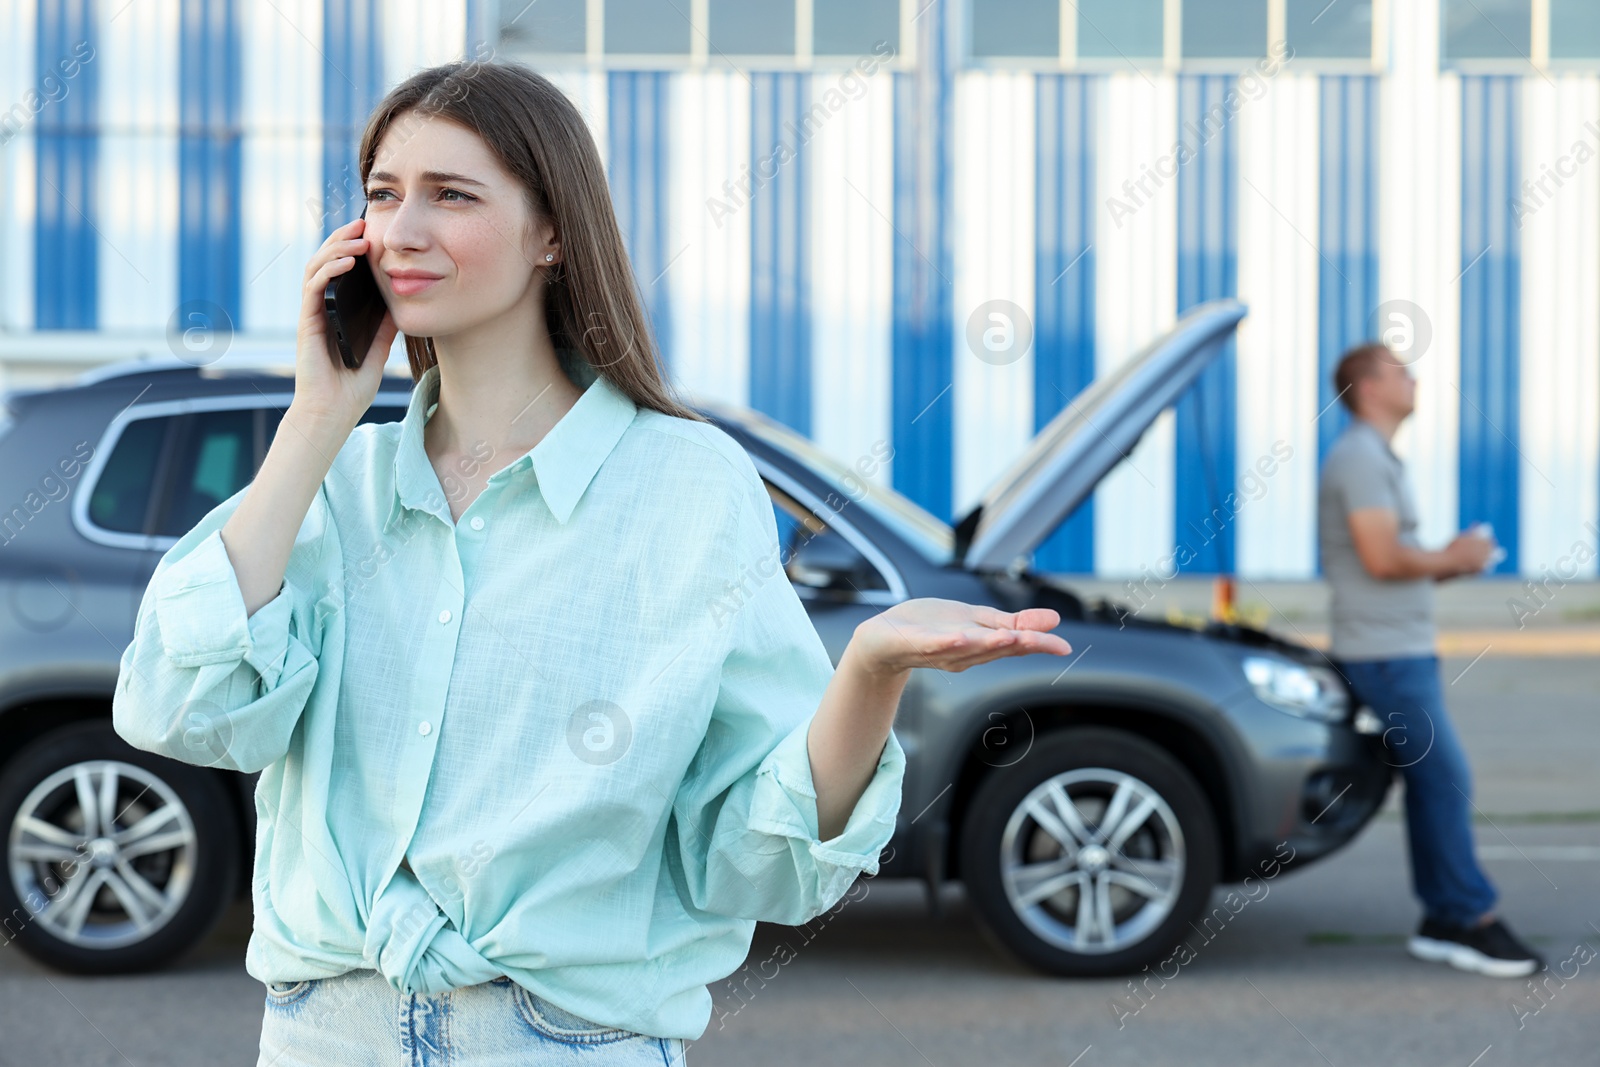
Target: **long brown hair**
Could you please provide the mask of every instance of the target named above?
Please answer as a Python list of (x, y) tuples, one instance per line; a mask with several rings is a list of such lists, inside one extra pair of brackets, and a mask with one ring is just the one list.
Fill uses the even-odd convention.
[[(666, 382), (661, 359), (616, 219), (598, 149), (581, 114), (557, 86), (528, 67), (507, 61), (456, 61), (420, 71), (390, 91), (370, 115), (359, 146), (360, 177), (364, 190), (380, 143), (392, 124), (404, 113), (442, 117), (476, 133), (525, 189), (534, 218), (552, 220), (561, 241), (562, 259), (546, 269), (543, 297), (546, 324), (563, 365), (576, 358), (626, 392), (639, 406), (697, 421), (708, 421), (676, 397)], [(405, 344), (414, 382), (438, 362), (431, 338), (406, 336)]]

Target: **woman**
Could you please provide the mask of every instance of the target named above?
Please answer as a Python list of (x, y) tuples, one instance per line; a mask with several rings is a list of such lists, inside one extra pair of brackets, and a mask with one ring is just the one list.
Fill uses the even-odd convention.
[[(861, 871), (874, 873), (898, 812), (905, 755), (889, 727), (912, 666), (958, 671), (1002, 655), (1069, 652), (1052, 610), (1011, 613), (944, 600), (909, 600), (858, 626), (836, 671), (781, 568), (773, 510), (752, 462), (731, 438), (669, 396), (624, 251), (596, 148), (576, 108), (547, 80), (518, 65), (471, 63), (428, 69), (394, 89), (374, 111), (359, 146), (367, 213), (332, 233), (306, 266), (292, 402), (254, 482), (207, 516), (166, 553), (147, 588), (118, 683), (113, 722), (132, 745), (189, 761), (261, 773), (248, 972), (267, 985), (260, 1064), (555, 1063), (580, 1054), (593, 1065), (674, 1061), (706, 1028), (712, 1004), (707, 987), (742, 964), (757, 920), (798, 924), (835, 905)], [(325, 346), (322, 292), (366, 256), (390, 310), (359, 371), (334, 363)], [(396, 332), (403, 332), (416, 387), (402, 423), (362, 424)]]

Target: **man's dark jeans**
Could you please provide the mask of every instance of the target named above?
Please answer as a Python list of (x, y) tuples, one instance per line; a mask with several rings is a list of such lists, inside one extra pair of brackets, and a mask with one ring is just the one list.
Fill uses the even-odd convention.
[(1413, 887), (1429, 918), (1458, 926), (1469, 926), (1493, 908), (1497, 894), (1477, 863), (1474, 852), (1470, 774), (1466, 757), (1444, 705), (1438, 658), (1433, 655), (1385, 660), (1339, 661), (1338, 666), (1362, 702), (1369, 706), (1382, 723), (1389, 762), (1400, 771), (1405, 783), (1404, 801)]

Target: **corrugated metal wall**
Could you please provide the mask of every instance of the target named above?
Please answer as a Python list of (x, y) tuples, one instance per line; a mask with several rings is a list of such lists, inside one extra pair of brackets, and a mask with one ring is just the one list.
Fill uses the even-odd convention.
[[(1036, 78), (1035, 138), (1034, 366), (1031, 426), (1043, 426), (1096, 376), (1096, 322), (1095, 181), (1100, 119), (1100, 79), (1077, 75), (1047, 75)], [(1092, 499), (1067, 518), (1036, 554), (1035, 565), (1045, 571), (1095, 571), (1095, 505)]]
[[(1096, 150), (1096, 370), (1101, 376), (1172, 325), (1177, 316), (1177, 175), (1180, 171), (1177, 78), (1118, 72), (1103, 78)], [(1094, 497), (1095, 563), (1097, 572), (1108, 576), (1152, 572), (1170, 577), (1175, 549), (1174, 416), (1170, 411), (1159, 418), (1124, 462), (1105, 479)]]
[[(1264, 84), (1238, 114), (1238, 295), (1252, 311), (1238, 332), (1236, 374), (1235, 559), (1252, 562), (1249, 572), (1265, 575), (1305, 575), (1315, 567), (1313, 472), (1317, 465), (1321, 386), (1319, 315), (1323, 288), (1346, 294), (1360, 276), (1351, 264), (1330, 266), (1318, 251), (1327, 245), (1320, 226), (1322, 205), (1340, 198), (1342, 170), (1351, 157), (1323, 154), (1322, 100), (1341, 100), (1342, 79), (1281, 72)], [(1335, 346), (1349, 335), (1332, 319)]]
[[(1180, 314), (1203, 302), (1238, 296), (1238, 202), (1241, 195), (1238, 162), (1239, 127), (1227, 97), (1240, 92), (1233, 77), (1222, 75), (1186, 75), (1179, 78), (1179, 137), (1188, 144), (1194, 156), (1178, 170), (1177, 251), (1177, 306)], [(1180, 570), (1229, 573), (1238, 570), (1234, 545), (1237, 528), (1228, 495), (1237, 482), (1236, 432), (1239, 409), (1237, 402), (1236, 341), (1230, 340), (1176, 405), (1175, 537), (1187, 550), (1179, 556)]]
[(1521, 88), (1524, 181), (1543, 180), (1545, 192), (1524, 193), (1519, 215), (1521, 259), (1521, 347), (1519, 401), (1520, 499), (1517, 503), (1522, 569), (1532, 575), (1563, 571), (1576, 543), (1593, 544), (1596, 512), (1600, 507), (1600, 453), (1596, 439), (1600, 413), (1600, 288), (1600, 158), (1600, 79), (1568, 74), (1551, 80), (1527, 79)]
[(1492, 523), (1513, 567), (1519, 558), (1518, 511), (1520, 409), (1518, 397), (1520, 377), (1521, 251), (1509, 205), (1520, 182), (1520, 78), (1507, 76), (1462, 77), (1460, 304), (1459, 523), (1463, 528), (1481, 520)]
[[(647, 306), (673, 375), (691, 392), (749, 404), (798, 429), (847, 462), (894, 452), (876, 475), (942, 517), (960, 516), (1039, 429), (1081, 390), (1205, 298), (1237, 294), (1252, 310), (1229, 351), (1038, 554), (1037, 567), (1114, 576), (1228, 569), (1251, 579), (1312, 576), (1316, 465), (1346, 420), (1328, 378), (1349, 344), (1397, 325), (1425, 332), (1417, 414), (1399, 434), (1432, 542), (1475, 520), (1491, 521), (1511, 554), (1501, 570), (1540, 576), (1593, 534), (1600, 508), (1600, 300), (1600, 76), (1441, 73), (1437, 0), (1384, 5), (1389, 58), (1383, 74), (1325, 72), (1291, 59), (1264, 73), (1035, 73), (963, 67), (960, 7), (937, 0), (906, 24), (913, 66), (783, 72), (551, 69), (592, 125)], [(354, 139), (381, 93), (420, 67), (481, 51), (493, 39), (492, 4), (414, 0), (151, 0), (112, 6), (81, 0), (18, 0), (2, 9), (0, 92), (16, 102), (0, 131), (0, 358), (18, 361), (36, 337), (100, 337), (103, 351), (181, 326), (285, 339), (294, 328), (301, 268), (327, 230), (359, 212)], [(1018, 340), (1012, 349), (973, 344), (990, 327)]]

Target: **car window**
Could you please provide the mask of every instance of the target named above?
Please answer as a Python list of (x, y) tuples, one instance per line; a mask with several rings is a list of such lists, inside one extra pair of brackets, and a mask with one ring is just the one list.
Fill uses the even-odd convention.
[(143, 535), (150, 508), (155, 475), (168, 429), (175, 422), (171, 416), (132, 420), (125, 426), (94, 486), (88, 505), (89, 520), (96, 526), (109, 531)]
[(257, 459), (258, 470), (260, 462), (264, 460), (266, 452), (280, 425), (286, 409), (270, 406), (261, 409), (262, 426), (261, 447), (260, 453)]
[[(778, 538), (786, 573), (794, 582), (793, 556), (804, 539), (829, 531), (829, 526), (810, 509), (779, 488), (762, 479), (772, 502), (778, 533)], [(886, 590), (890, 588), (887, 581), (875, 566), (869, 566), (870, 573), (864, 580), (858, 579), (854, 583), (859, 590)]]
[(746, 411), (736, 418), (739, 428), (774, 448), (786, 453), (804, 464), (810, 472), (828, 481), (833, 488), (828, 504), (837, 509), (856, 508), (888, 528), (929, 562), (940, 567), (950, 565), (954, 559), (954, 533), (950, 525), (938, 519), (903, 495), (842, 462), (790, 428), (758, 413)]
[(385, 423), (402, 421), (407, 409), (405, 405), (388, 403), (374, 403), (361, 417), (358, 423)]
[[(399, 421), (403, 418), (406, 410), (405, 404), (385, 403), (375, 403), (365, 411), (357, 423), (381, 423)], [(262, 449), (260, 459), (264, 459), (266, 449), (273, 439), (280, 425), (286, 408), (274, 407), (262, 408), (263, 420), (263, 430)]]
[(778, 532), (778, 539), (786, 561), (798, 538), (802, 528), (820, 532), (825, 527), (809, 509), (805, 509), (790, 497), (768, 483), (764, 483), (771, 498)]
[(160, 536), (179, 537), (186, 533), (210, 511), (250, 483), (255, 475), (257, 438), (256, 430), (257, 412), (254, 407), (195, 413), (190, 416), (175, 459), (167, 503), (154, 533)]
[[(92, 490), (87, 507), (89, 523), (105, 531), (176, 538), (189, 531), (207, 512), (252, 482), (281, 423), (286, 408), (271, 405), (133, 419), (123, 428)], [(376, 402), (361, 416), (360, 423), (398, 422), (407, 411), (403, 397), (398, 401)], [(174, 453), (161, 476), (164, 448)]]

